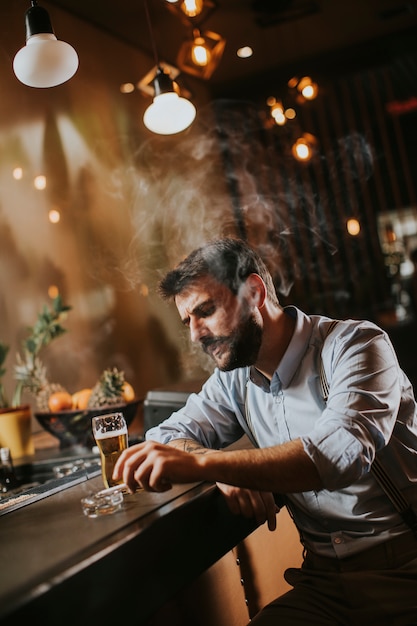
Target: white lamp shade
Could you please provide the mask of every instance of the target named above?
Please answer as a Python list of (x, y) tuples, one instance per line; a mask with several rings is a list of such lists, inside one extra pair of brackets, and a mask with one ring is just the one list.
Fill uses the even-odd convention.
[(169, 135), (183, 131), (192, 123), (196, 115), (196, 110), (193, 104), (188, 100), (178, 96), (177, 92), (167, 92), (154, 97), (153, 103), (146, 109), (143, 119), (145, 126), (151, 131), (158, 134)]
[(77, 71), (79, 62), (77, 53), (72, 46), (65, 42), (57, 40), (56, 35), (49, 33), (31, 35), (26, 44), (16, 55), (13, 63), (13, 67), (16, 77), (24, 84), (32, 87), (41, 88), (46, 88), (59, 85), (70, 79)]

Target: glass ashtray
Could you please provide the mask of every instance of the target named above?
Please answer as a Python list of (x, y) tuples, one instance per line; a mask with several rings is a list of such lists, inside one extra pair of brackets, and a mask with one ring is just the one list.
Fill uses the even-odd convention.
[(84, 515), (91, 518), (95, 518), (106, 515), (110, 515), (116, 512), (122, 508), (123, 500), (123, 492), (121, 489), (108, 493), (98, 492), (94, 494), (91, 494), (81, 499), (81, 504)]

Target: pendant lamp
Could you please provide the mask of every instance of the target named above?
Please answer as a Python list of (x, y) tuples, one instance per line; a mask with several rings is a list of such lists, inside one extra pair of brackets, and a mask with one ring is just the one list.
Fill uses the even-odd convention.
[(196, 110), (193, 104), (188, 100), (180, 96), (175, 87), (173, 80), (161, 68), (156, 50), (156, 46), (152, 29), (147, 1), (144, 0), (146, 14), (150, 36), (157, 68), (156, 76), (153, 80), (154, 94), (153, 102), (146, 110), (143, 117), (144, 124), (148, 130), (157, 134), (168, 135), (179, 133), (189, 127), (194, 120), (196, 115)]
[(59, 85), (70, 79), (78, 69), (78, 56), (73, 47), (65, 42), (56, 39), (48, 12), (37, 4), (36, 0), (32, 0), (31, 6), (25, 14), (26, 34), (26, 45), (16, 53), (13, 63), (13, 67), (16, 77), (25, 85), (38, 88), (47, 88)]

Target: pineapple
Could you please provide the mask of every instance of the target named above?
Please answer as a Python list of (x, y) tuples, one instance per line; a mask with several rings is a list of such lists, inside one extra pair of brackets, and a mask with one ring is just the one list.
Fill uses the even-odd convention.
[(115, 405), (124, 403), (123, 392), (123, 386), (125, 382), (124, 372), (115, 367), (112, 369), (107, 369), (103, 371), (98, 382), (93, 387), (88, 403), (88, 408), (93, 408), (110, 405)]
[(15, 369), (15, 377), (18, 382), (21, 381), (27, 391), (35, 396), (37, 408), (42, 412), (49, 411), (48, 402), (50, 395), (58, 391), (65, 391), (64, 387), (58, 383), (50, 383), (46, 374), (46, 368), (38, 357), (30, 358), (26, 357), (25, 361), (18, 353)]

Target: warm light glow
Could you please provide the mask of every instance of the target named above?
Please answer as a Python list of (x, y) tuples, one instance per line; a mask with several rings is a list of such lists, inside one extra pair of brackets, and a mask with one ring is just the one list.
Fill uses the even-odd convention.
[(309, 100), (316, 99), (318, 92), (318, 88), (317, 84), (313, 82), (311, 78), (307, 76), (301, 78), (297, 86), (297, 88), (300, 93), (305, 99)]
[(293, 108), (289, 108), (285, 110), (285, 117), (290, 120), (294, 119), (296, 116), (296, 112)]
[(278, 126), (279, 125), (284, 125), (287, 121), (284, 113), (284, 109), (282, 104), (280, 101), (276, 101), (274, 105), (271, 108), (271, 115)]
[(74, 49), (67, 42), (59, 41), (52, 33), (44, 33), (34, 35), (28, 39), (26, 45), (18, 51), (14, 59), (13, 68), (16, 76), (22, 83), (31, 87), (42, 88), (47, 88), (59, 85), (67, 81), (74, 75), (78, 68), (78, 56)]
[(249, 46), (243, 46), (237, 50), (237, 56), (240, 58), (250, 58), (253, 54), (253, 49)]
[(317, 142), (315, 137), (309, 133), (305, 133), (292, 145), (292, 153), (294, 157), (299, 161), (305, 162), (310, 160), (312, 158)]
[(293, 147), (293, 151), (294, 155), (298, 160), (303, 161), (309, 160), (311, 157), (311, 151), (309, 146), (306, 142), (302, 140), (298, 140), (294, 145)]
[(120, 88), (121, 93), (132, 93), (135, 89), (135, 87), (133, 83), (128, 82), (121, 85)]
[(16, 180), (21, 180), (23, 177), (23, 169), (20, 167), (15, 167), (13, 171), (13, 178)]
[(209, 31), (200, 32), (199, 29), (194, 29), (192, 39), (186, 39), (179, 48), (176, 60), (178, 67), (187, 73), (208, 80), (220, 63), (226, 43), (225, 39), (215, 32)]
[(49, 217), (49, 221), (54, 224), (58, 223), (60, 220), (60, 213), (59, 211), (55, 209), (51, 209), (49, 212), (48, 217)]
[(70, 79), (77, 71), (79, 62), (77, 53), (72, 46), (65, 42), (57, 40), (47, 11), (32, 0), (32, 6), (25, 12), (26, 45), (16, 53), (13, 63), (13, 68), (16, 76), (23, 84), (37, 88), (47, 88), (59, 85)]
[(308, 85), (301, 90), (301, 93), (305, 99), (310, 100), (314, 99), (317, 95), (318, 91), (317, 87), (312, 84), (313, 85)]
[(167, 92), (159, 95), (154, 98), (153, 103), (146, 109), (143, 119), (145, 125), (149, 130), (158, 134), (169, 135), (184, 131), (193, 121), (197, 111), (191, 102), (184, 98), (179, 97), (177, 93), (173, 92)]
[(48, 289), (48, 295), (51, 299), (55, 299), (59, 294), (59, 290), (57, 286), (55, 285), (50, 285)]
[(289, 80), (287, 84), (290, 89), (297, 89), (299, 96), (298, 100), (301, 102), (304, 100), (312, 100), (316, 98), (318, 94), (318, 85), (309, 76), (305, 76), (299, 79), (296, 75)]
[(348, 233), (352, 236), (357, 236), (360, 232), (361, 229), (360, 224), (358, 220), (354, 218), (351, 218), (347, 220), (347, 222), (346, 226)]
[(38, 190), (43, 190), (45, 189), (47, 184), (46, 177), (43, 175), (39, 175), (35, 177), (34, 182), (34, 187)]
[(189, 17), (194, 17), (198, 15), (202, 12), (204, 4), (203, 0), (183, 0), (181, 8), (185, 14)]
[(193, 62), (197, 65), (202, 67), (206, 66), (210, 62), (211, 56), (210, 52), (208, 48), (205, 44), (204, 37), (199, 36), (194, 39), (191, 51), (191, 57)]

